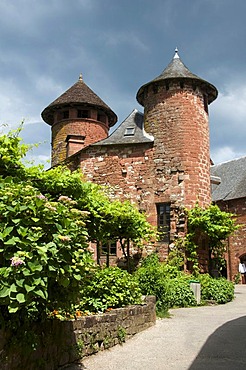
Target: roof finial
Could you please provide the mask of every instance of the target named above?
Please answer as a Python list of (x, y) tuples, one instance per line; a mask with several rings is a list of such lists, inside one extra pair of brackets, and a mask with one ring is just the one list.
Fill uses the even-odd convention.
[(83, 77), (81, 72), (79, 76), (79, 81), (83, 81)]
[(175, 54), (173, 58), (174, 59), (179, 59), (178, 50), (177, 46), (175, 49)]

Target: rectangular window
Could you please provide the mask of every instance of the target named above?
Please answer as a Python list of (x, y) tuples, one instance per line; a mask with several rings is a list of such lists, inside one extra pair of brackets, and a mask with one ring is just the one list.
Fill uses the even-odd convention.
[(170, 204), (168, 203), (158, 203), (157, 205), (156, 203), (157, 213), (157, 227), (160, 234), (160, 240), (164, 242), (169, 242), (170, 232)]
[(109, 255), (115, 255), (116, 257), (117, 253), (117, 242), (115, 241), (109, 241), (106, 243), (102, 244), (101, 251), (102, 249), (102, 254), (106, 254), (109, 253)]
[(130, 127), (126, 128), (124, 135), (125, 136), (133, 136), (135, 132), (135, 128), (133, 127)]

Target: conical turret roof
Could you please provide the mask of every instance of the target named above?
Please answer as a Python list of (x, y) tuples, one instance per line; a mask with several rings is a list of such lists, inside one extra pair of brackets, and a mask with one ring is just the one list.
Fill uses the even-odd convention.
[(137, 99), (139, 103), (143, 105), (144, 91), (146, 87), (157, 82), (161, 81), (165, 81), (167, 82), (174, 79), (183, 80), (193, 80), (197, 84), (201, 85), (208, 95), (208, 104), (215, 100), (218, 94), (216, 87), (191, 72), (184, 64), (180, 58), (178, 54), (178, 50), (176, 48), (175, 54), (172, 60), (169, 64), (163, 71), (162, 73), (151, 81), (143, 85), (139, 90), (137, 94)]
[(44, 109), (41, 115), (45, 122), (52, 125), (54, 121), (54, 112), (57, 108), (61, 108), (64, 106), (71, 106), (86, 105), (93, 106), (102, 110), (107, 114), (109, 118), (109, 122), (110, 126), (114, 125), (117, 120), (117, 116), (104, 101), (89, 88), (83, 80), (80, 74), (79, 80), (72, 86)]

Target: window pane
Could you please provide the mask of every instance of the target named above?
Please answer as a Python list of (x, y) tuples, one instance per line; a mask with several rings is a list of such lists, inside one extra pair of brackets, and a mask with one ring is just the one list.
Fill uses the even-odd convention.
[(157, 227), (160, 234), (160, 240), (162, 241), (169, 242), (170, 226), (170, 204), (166, 203), (160, 203), (156, 205), (157, 209)]
[(126, 128), (124, 135), (125, 136), (133, 136), (135, 131), (135, 130), (134, 126), (133, 128), (131, 127), (127, 127), (129, 128)]
[(108, 242), (107, 242), (103, 244), (102, 244), (101, 248), (102, 254), (107, 254), (109, 250), (109, 254), (112, 255), (117, 255), (117, 242), (115, 241), (110, 241)]

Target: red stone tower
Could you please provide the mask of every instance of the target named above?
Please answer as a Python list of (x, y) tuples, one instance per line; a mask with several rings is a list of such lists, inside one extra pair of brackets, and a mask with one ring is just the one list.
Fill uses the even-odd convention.
[(217, 88), (190, 72), (180, 59), (176, 48), (174, 58), (160, 76), (142, 86), (137, 93), (137, 101), (144, 106), (145, 130), (154, 137), (153, 160), (153, 186), (155, 190), (155, 196), (154, 203), (166, 202), (171, 204), (173, 208), (191, 208), (197, 201), (202, 207), (207, 205), (211, 202), (210, 187), (210, 165), (209, 132), (208, 106), (217, 96)]
[(84, 147), (103, 139), (108, 136), (109, 128), (115, 124), (117, 120), (117, 115), (84, 83), (81, 74), (79, 80), (64, 93), (43, 110), (41, 115), (45, 122), (52, 126), (52, 166), (61, 162)]

